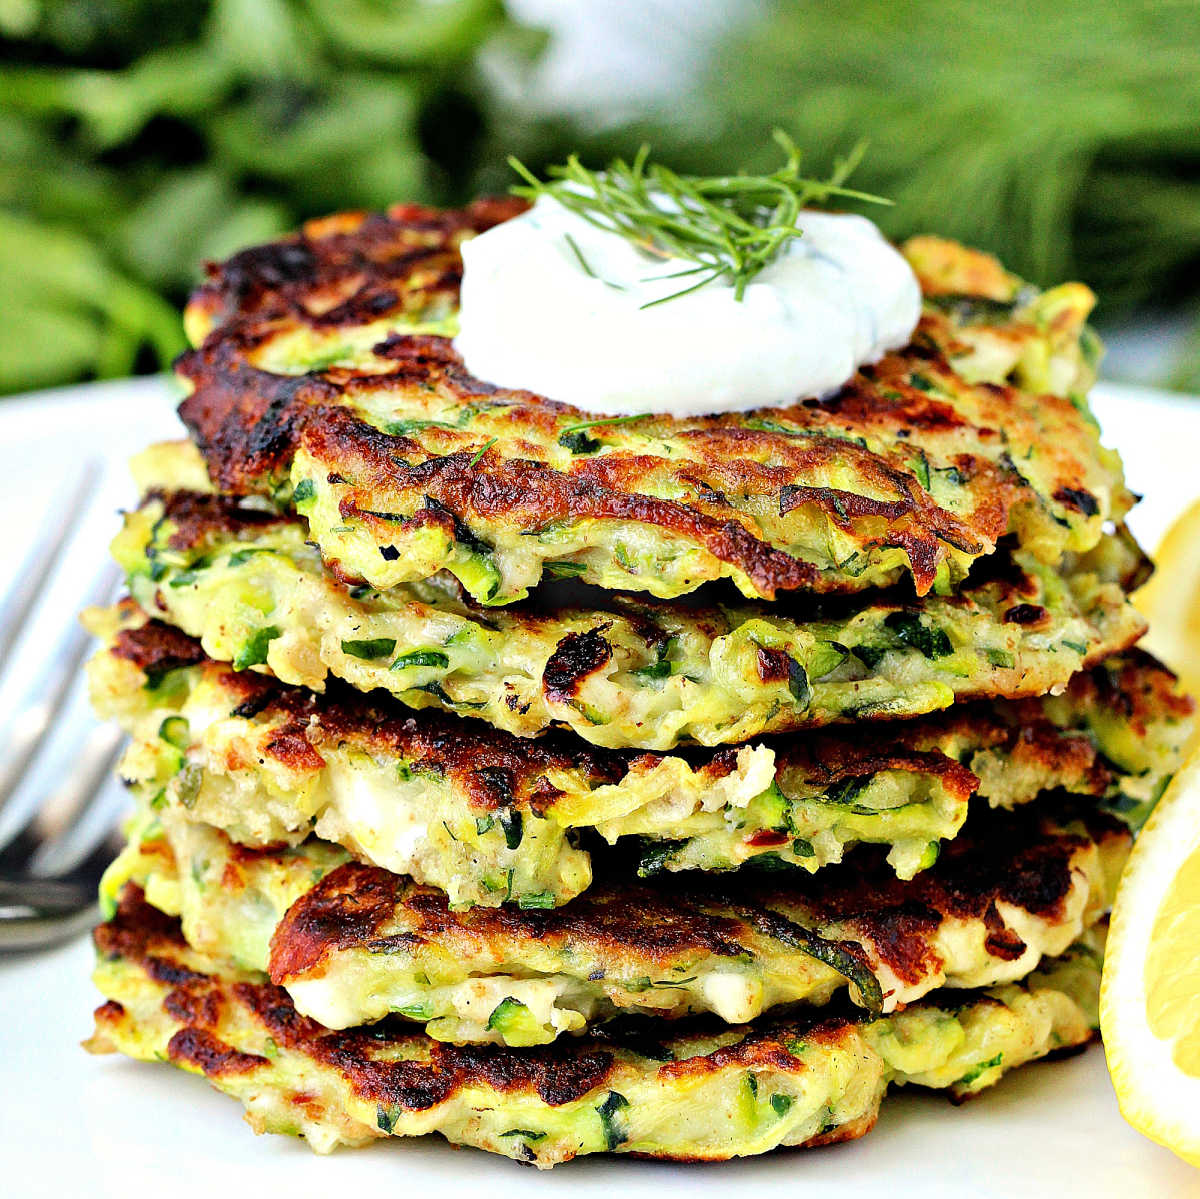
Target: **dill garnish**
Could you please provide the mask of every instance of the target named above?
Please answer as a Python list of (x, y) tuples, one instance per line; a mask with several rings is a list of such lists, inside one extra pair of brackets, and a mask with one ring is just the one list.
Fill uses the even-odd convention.
[[(573, 153), (564, 164), (547, 168), (547, 179), (541, 180), (514, 156), (507, 161), (526, 183), (512, 187), (514, 193), (534, 201), (546, 195), (598, 228), (621, 235), (655, 261), (676, 259), (696, 264), (663, 278), (693, 280), (679, 290), (642, 306), (648, 307), (686, 294), (720, 278), (732, 285), (736, 299), (741, 300), (747, 284), (777, 256), (786, 243), (803, 234), (795, 224), (803, 208), (838, 198), (889, 205), (887, 199), (843, 186), (866, 150), (863, 143), (837, 162), (826, 180), (801, 176), (801, 151), (783, 130), (775, 129), (773, 138), (785, 153), (785, 163), (771, 174), (706, 176), (682, 175), (649, 160), (649, 147), (643, 145), (631, 163), (618, 157), (599, 172), (585, 167)], [(577, 246), (571, 246), (583, 263)]]

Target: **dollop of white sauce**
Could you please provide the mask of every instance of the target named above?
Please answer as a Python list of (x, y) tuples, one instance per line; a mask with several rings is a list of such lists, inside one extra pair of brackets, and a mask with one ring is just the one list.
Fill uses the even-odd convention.
[(797, 221), (803, 236), (789, 240), (780, 254), (746, 286), (740, 302), (731, 283), (715, 279), (695, 291), (646, 307), (694, 283), (696, 276), (670, 277), (696, 264), (650, 256), (617, 234), (597, 227), (545, 196), (531, 210), (464, 243), (460, 331), (455, 343), (471, 374), (496, 386), (529, 390), (599, 415), (663, 413), (676, 417), (785, 406), (838, 389), (861, 367), (908, 343), (920, 315), (920, 286), (907, 262), (868, 218), (805, 210)]

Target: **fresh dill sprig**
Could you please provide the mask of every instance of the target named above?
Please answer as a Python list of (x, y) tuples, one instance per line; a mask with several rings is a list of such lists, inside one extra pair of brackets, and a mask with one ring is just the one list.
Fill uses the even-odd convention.
[[(717, 279), (727, 280), (741, 301), (747, 284), (775, 258), (787, 242), (803, 235), (795, 223), (803, 209), (835, 197), (888, 205), (890, 200), (843, 186), (866, 151), (862, 142), (846, 157), (838, 160), (828, 179), (808, 178), (800, 174), (801, 152), (784, 130), (775, 129), (772, 136), (785, 153), (785, 164), (768, 175), (684, 176), (649, 160), (650, 148), (644, 144), (630, 163), (618, 157), (600, 172), (585, 167), (573, 153), (565, 164), (547, 167), (547, 179), (541, 180), (514, 156), (507, 162), (526, 181), (511, 191), (532, 201), (547, 195), (598, 228), (618, 234), (655, 260), (682, 260), (696, 265), (663, 278), (696, 278), (688, 285), (643, 307), (683, 296)], [(575, 244), (571, 245), (588, 274), (592, 274)]]
[(468, 467), (471, 468), (477, 465), (482, 459), (490, 448), (495, 445), (498, 439), (497, 437), (492, 437), (485, 443), (481, 447), (469, 462)]

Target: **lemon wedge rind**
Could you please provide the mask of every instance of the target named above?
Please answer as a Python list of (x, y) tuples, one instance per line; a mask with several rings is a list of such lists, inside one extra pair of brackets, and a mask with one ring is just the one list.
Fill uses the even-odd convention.
[[(1194, 752), (1170, 785), (1138, 839), (1121, 880), (1112, 917), (1101, 990), (1100, 1019), (1109, 1071), (1123, 1116), (1137, 1130), (1194, 1165), (1200, 1166), (1200, 1062), (1194, 1048), (1200, 1033), (1200, 987), (1189, 989), (1200, 976), (1200, 942), (1187, 935), (1200, 915), (1200, 752)], [(1176, 1035), (1162, 1035), (1164, 1026), (1176, 1028)]]

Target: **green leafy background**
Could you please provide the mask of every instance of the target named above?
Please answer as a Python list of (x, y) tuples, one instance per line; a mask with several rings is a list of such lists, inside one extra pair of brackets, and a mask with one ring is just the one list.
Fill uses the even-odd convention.
[[(881, 219), (892, 234), (934, 229), (995, 250), (1018, 271), (1040, 282), (1082, 277), (1102, 293), (1110, 322), (1150, 311), (1192, 312), (1200, 301), (1200, 4), (1178, 0), (983, 4), (953, 0), (859, 0), (762, 4), (746, 28), (697, 53), (696, 71), (667, 106), (647, 104), (634, 121), (606, 126), (592, 115), (533, 108), (496, 83), (498, 73), (519, 80), (544, 46), (544, 36), (515, 22), (495, 0), (0, 0), (0, 392), (161, 368), (183, 344), (176, 308), (197, 278), (200, 262), (286, 230), (305, 217), (343, 207), (378, 207), (400, 198), (452, 203), (511, 181), (503, 158), (512, 150), (536, 168), (577, 148), (596, 163), (648, 139), (671, 166), (704, 171), (774, 165), (769, 129), (780, 124), (810, 151), (806, 166), (818, 172), (865, 135), (871, 148), (854, 182), (898, 200)], [(1199, 346), (1181, 361), (1175, 383), (1200, 387)]]

